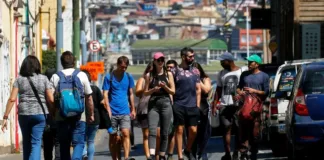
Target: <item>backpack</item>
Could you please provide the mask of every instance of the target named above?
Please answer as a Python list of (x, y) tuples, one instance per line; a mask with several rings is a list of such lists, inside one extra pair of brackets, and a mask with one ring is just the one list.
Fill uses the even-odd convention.
[(55, 95), (58, 106), (60, 110), (60, 112), (63, 117), (73, 117), (71, 116), (81, 115), (84, 111), (85, 106), (84, 101), (84, 91), (83, 86), (80, 80), (77, 76), (77, 75), (80, 71), (79, 70), (75, 70), (72, 74), (72, 75), (67, 76), (66, 77), (62, 71), (57, 72), (58, 77), (59, 76), (60, 80), (59, 80), (57, 89)]
[(243, 94), (245, 95), (237, 95), (236, 98), (242, 105), (242, 101), (243, 103), (242, 107), (239, 111), (239, 118), (242, 120), (257, 120), (260, 116), (262, 109), (262, 105), (263, 105), (262, 101), (257, 95), (248, 93)]

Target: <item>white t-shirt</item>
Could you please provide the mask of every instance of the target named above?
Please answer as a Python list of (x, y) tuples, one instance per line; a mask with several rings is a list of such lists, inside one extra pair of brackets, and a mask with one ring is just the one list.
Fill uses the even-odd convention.
[[(93, 93), (92, 92), (91, 88), (90, 83), (87, 76), (84, 72), (79, 72), (77, 75), (77, 76), (80, 80), (83, 85), (85, 95), (89, 95)], [(56, 88), (60, 79), (58, 75), (54, 73), (50, 81), (53, 86), (53, 88)], [(64, 75), (68, 76), (72, 75), (75, 70), (74, 68), (68, 68), (70, 69), (65, 69), (61, 71), (64, 73)], [(63, 119), (60, 114), (61, 113), (57, 113), (55, 119), (59, 121), (59, 120), (63, 120)], [(81, 121), (86, 121), (86, 119), (85, 112), (83, 112), (81, 116)]]
[(220, 100), (220, 105), (223, 106), (233, 105), (234, 104), (232, 95), (234, 95), (236, 94), (236, 90), (239, 83), (240, 77), (242, 73), (243, 72), (248, 70), (248, 67), (244, 66), (239, 69), (235, 71), (231, 71), (225, 70), (220, 71), (217, 76), (217, 87), (222, 87), (222, 94)]

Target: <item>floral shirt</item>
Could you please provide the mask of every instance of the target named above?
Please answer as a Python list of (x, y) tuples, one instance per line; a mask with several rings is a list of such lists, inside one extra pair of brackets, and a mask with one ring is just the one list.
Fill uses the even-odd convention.
[(200, 73), (198, 69), (194, 67), (190, 67), (190, 69), (186, 70), (182, 68), (178, 67), (177, 67), (172, 70), (172, 72), (174, 76), (176, 91), (174, 97), (174, 103), (176, 106), (183, 107), (196, 107), (196, 84), (201, 82), (200, 81)]

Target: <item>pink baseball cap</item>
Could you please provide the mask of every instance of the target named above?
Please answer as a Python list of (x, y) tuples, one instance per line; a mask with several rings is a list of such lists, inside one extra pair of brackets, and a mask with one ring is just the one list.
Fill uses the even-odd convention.
[(153, 54), (155, 55), (152, 57), (156, 60), (162, 57), (164, 58), (164, 54), (161, 52), (157, 52)]

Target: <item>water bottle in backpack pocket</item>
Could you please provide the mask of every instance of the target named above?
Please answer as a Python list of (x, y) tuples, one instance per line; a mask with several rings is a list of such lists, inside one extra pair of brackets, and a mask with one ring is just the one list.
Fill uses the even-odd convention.
[(75, 70), (72, 74), (73, 75), (65, 76), (63, 72), (60, 71), (56, 74), (58, 75), (60, 79), (55, 93), (56, 104), (60, 111), (60, 114), (64, 117), (73, 117), (71, 116), (81, 115), (84, 111), (84, 91), (83, 86), (80, 80), (77, 76), (77, 75), (80, 71), (79, 70)]

